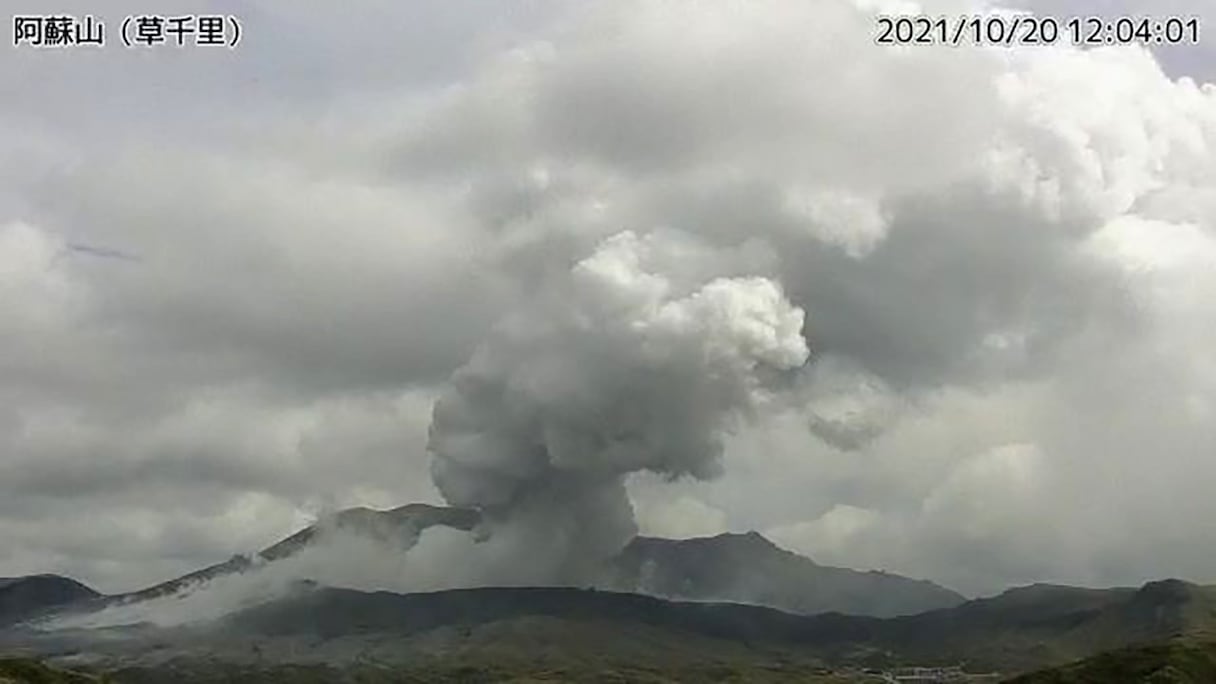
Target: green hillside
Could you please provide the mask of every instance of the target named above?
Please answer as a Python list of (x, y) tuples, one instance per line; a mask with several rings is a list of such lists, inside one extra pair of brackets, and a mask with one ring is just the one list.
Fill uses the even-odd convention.
[[(1016, 674), (1057, 666), (1137, 644), (1161, 643), (1184, 636), (1199, 644), (1216, 640), (1216, 601), (1210, 588), (1175, 580), (1164, 580), (1135, 587), (1103, 590), (1037, 585), (919, 615), (885, 619), (838, 614), (798, 615), (756, 605), (668, 601), (652, 596), (564, 587), (499, 587), (407, 594), (302, 586), (292, 594), (233, 613), (219, 621), (163, 630), (140, 624), (105, 632), (46, 632), (18, 629), (0, 630), (0, 647), (28, 653), (85, 655), (119, 682), (302, 681), (545, 681), (831, 681), (829, 672), (914, 666), (964, 666), (968, 672)], [(1167, 660), (1154, 681), (1186, 681), (1199, 659)], [(1134, 660), (1098, 663), (1107, 682), (1139, 681), (1108, 678), (1123, 668), (1134, 678), (1143, 668)]]
[(8, 658), (0, 657), (0, 684), (109, 684), (111, 680), (87, 674), (52, 667), (31, 659), (23, 658)]
[(468, 684), (561, 682), (607, 684), (667, 684), (701, 682), (727, 682), (815, 684), (851, 684), (860, 680), (856, 677), (831, 674), (814, 665), (703, 657), (701, 662), (657, 663), (653, 662), (627, 663), (618, 659), (586, 660), (552, 659), (548, 661), (498, 657), (486, 654), (462, 658), (422, 659), (415, 663), (326, 665), (322, 664), (249, 664), (182, 659), (152, 667), (122, 667), (99, 676), (70, 671), (23, 658), (0, 658), (0, 684), (162, 684), (169, 681), (181, 684), (405, 684)]
[(1216, 642), (1190, 639), (1176, 639), (1163, 643), (1128, 647), (1100, 654), (1072, 664), (1028, 674), (1011, 680), (1008, 684), (1108, 684), (1115, 682), (1123, 684), (1210, 684), (1216, 681)]

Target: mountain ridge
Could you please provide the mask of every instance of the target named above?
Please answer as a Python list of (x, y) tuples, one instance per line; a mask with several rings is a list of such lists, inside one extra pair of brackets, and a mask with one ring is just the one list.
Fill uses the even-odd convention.
[[(1138, 643), (1206, 633), (1216, 624), (1216, 604), (1210, 588), (1169, 580), (1169, 584), (1186, 587), (1181, 604), (1162, 594), (1158, 583), (1148, 583), (1130, 594), (1117, 590), (1078, 613), (1061, 613), (1027, 621), (1024, 606), (1002, 618), (992, 603), (974, 602), (912, 616), (880, 618), (839, 614), (799, 615), (762, 606), (713, 602), (683, 602), (636, 594), (587, 589), (552, 587), (458, 589), (410, 594), (327, 588), (304, 589), (296, 594), (234, 613), (218, 623), (217, 632), (239, 644), (260, 639), (314, 640), (337, 644), (349, 641), (390, 644), (394, 649), (421, 639), (441, 654), (475, 647), (486, 632), (531, 643), (530, 634), (544, 624), (559, 626), (545, 632), (554, 649), (578, 652), (609, 647), (614, 633), (627, 640), (637, 629), (678, 638), (711, 639), (779, 657), (808, 658), (834, 664), (889, 666), (909, 663), (935, 665), (967, 663), (976, 668), (1014, 673), (1049, 666)], [(608, 625), (601, 644), (563, 643), (565, 630), (572, 634), (589, 625)], [(1142, 624), (1137, 611), (1149, 605), (1181, 618)]]
[(833, 613), (798, 615), (763, 606), (705, 601), (676, 601), (640, 594), (568, 587), (493, 587), (418, 593), (371, 592), (301, 584), (291, 594), (236, 611), (215, 621), (163, 629), (134, 625), (116, 630), (51, 632), (0, 630), (0, 647), (47, 653), (90, 653), (100, 662), (156, 670), (170, 662), (193, 662), (202, 674), (215, 662), (246, 666), (265, 664), (350, 665), (375, 661), (394, 666), (420, 661), (446, 666), (475, 657), (486, 663), (512, 657), (524, 671), (552, 662), (623, 665), (645, 658), (649, 667), (690, 666), (700, 659), (728, 659), (732, 666), (755, 668), (760, 663), (798, 663), (800, 668), (965, 664), (974, 671), (1026, 672), (1145, 642), (1216, 633), (1216, 589), (1170, 579), (1131, 588), (1100, 590), (1056, 586), (1015, 588), (1000, 595), (911, 616), (881, 618)]
[(330, 534), (348, 532), (370, 537), (383, 542), (399, 542), (403, 551), (407, 550), (423, 530), (438, 524), (471, 532), (479, 521), (478, 513), (469, 509), (436, 506), (419, 503), (410, 503), (390, 509), (380, 510), (364, 507), (355, 507), (341, 510), (299, 530), (253, 554), (237, 554), (227, 560), (145, 588), (112, 596), (112, 600), (127, 602), (151, 599), (175, 593), (191, 585), (204, 582), (225, 575), (246, 572), (261, 562), (272, 562), (290, 557)]
[[(0, 645), (27, 643), (50, 652), (118, 648), (106, 656), (154, 667), (161, 657), (249, 659), (249, 644), (286, 661), (298, 657), (351, 657), (369, 651), (445, 657), (482, 650), (497, 653), (512, 643), (554, 656), (574, 653), (586, 658), (600, 649), (661, 659), (663, 651), (733, 653), (737, 663), (773, 656), (806, 663), (823, 662), (875, 665), (965, 663), (1011, 672), (1027, 671), (1142, 642), (1216, 632), (1216, 589), (1174, 579), (1106, 589), (1037, 584), (1011, 588), (995, 596), (969, 600), (931, 583), (876, 571), (862, 572), (826, 566), (782, 548), (755, 531), (681, 540), (637, 536), (604, 568), (605, 576), (593, 587), (490, 587), (421, 593), (367, 592), (298, 582), (289, 593), (231, 613), (215, 621), (164, 629), (138, 625), (114, 630), (42, 633), (0, 628)], [(104, 597), (70, 579), (50, 576), (0, 579), (0, 593), (51, 581), (69, 592), (45, 605), (22, 608), (22, 619), (41, 610), (90, 609), (169, 595), (191, 584), (286, 558), (334, 534), (354, 533), (408, 549), (425, 530), (438, 524), (478, 534), (479, 516), (473, 511), (414, 504), (383, 511), (361, 508), (342, 511), (264, 548), (256, 559), (244, 556), (133, 593)], [(855, 597), (848, 592), (873, 587), (936, 591), (949, 604), (909, 614), (867, 615), (847, 614)], [(94, 634), (109, 634), (98, 647)], [(147, 643), (170, 644), (159, 651)]]
[(20, 577), (0, 578), (0, 626), (26, 618), (51, 609), (97, 599), (101, 594), (84, 584), (71, 578), (53, 574), (39, 574)]
[[(887, 617), (962, 604), (966, 597), (929, 581), (912, 579), (895, 574), (818, 565), (811, 559), (781, 547), (754, 531), (678, 540), (636, 536), (589, 581), (598, 588), (645, 593), (679, 600), (726, 601), (767, 605), (794, 613), (836, 612)], [(386, 510), (357, 507), (336, 512), (252, 554), (234, 556), (226, 561), (138, 590), (108, 597), (103, 601), (128, 603), (167, 596), (218, 577), (247, 572), (264, 563), (272, 563), (290, 557), (337, 534), (353, 533), (407, 551), (425, 530), (441, 526), (478, 535), (480, 515), (474, 510), (413, 503)], [(656, 570), (650, 575), (667, 578), (659, 583), (648, 582), (641, 571), (645, 564)]]
[(781, 547), (755, 531), (676, 540), (643, 536), (635, 537), (608, 565), (604, 588), (639, 592), (680, 600), (720, 600), (764, 605), (802, 614), (837, 612), (888, 618), (959, 605), (967, 598), (935, 583), (880, 571), (864, 571), (821, 565), (811, 559)]

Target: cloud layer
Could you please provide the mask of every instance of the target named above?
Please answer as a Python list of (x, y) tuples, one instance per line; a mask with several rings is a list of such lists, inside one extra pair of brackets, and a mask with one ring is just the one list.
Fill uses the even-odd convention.
[[(612, 3), (593, 6), (532, 3), (525, 12), (446, 14), (382, 3), (383, 25), (419, 26), (414, 42), (328, 37), (332, 9), (247, 11), (248, 40), (233, 53), (18, 52), (0, 68), (0, 88), (29, 93), (0, 116), (0, 575), (57, 570), (120, 591), (269, 543), (325, 509), (424, 500), (504, 506), (532, 481), (594, 465), (626, 483), (602, 492), (614, 511), (636, 510), (642, 530), (759, 529), (820, 561), (909, 573), (977, 593), (1031, 580), (1121, 584), (1170, 574), (1214, 582), (1216, 438), (1216, 167), (1216, 93), (1138, 49), (890, 50), (874, 46), (871, 14), (845, 2)], [(631, 436), (619, 452), (586, 445), (614, 427)], [(539, 440), (550, 459), (537, 467), (525, 453)], [(121, 81), (122, 98), (97, 83)]]

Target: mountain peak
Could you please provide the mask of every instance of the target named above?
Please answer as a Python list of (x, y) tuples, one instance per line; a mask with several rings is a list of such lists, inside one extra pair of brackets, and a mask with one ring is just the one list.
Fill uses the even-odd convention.
[(1201, 596), (1205, 592), (1201, 586), (1178, 579), (1170, 578), (1145, 583), (1136, 593), (1137, 600), (1147, 602), (1161, 604), (1178, 604), (1193, 600)]
[(386, 510), (380, 510), (364, 507), (349, 508), (321, 518), (316, 523), (261, 551), (259, 556), (268, 560), (276, 560), (292, 555), (311, 543), (336, 530), (347, 532), (389, 543), (399, 544), (403, 550), (409, 548), (424, 529), (439, 525), (466, 531), (470, 531), (480, 523), (480, 514), (472, 509), (437, 506), (419, 503), (413, 503)]
[(808, 558), (782, 548), (756, 531), (734, 532), (681, 540), (637, 536), (609, 563), (605, 585), (611, 589), (640, 592), (668, 598), (752, 603), (800, 613), (835, 612), (879, 616), (901, 615), (958, 605), (965, 600), (961, 595), (934, 584), (889, 573), (860, 571), (818, 565)]
[[(820, 566), (808, 558), (782, 548), (755, 530), (687, 539), (669, 539), (640, 536), (630, 541), (617, 555), (607, 560), (591, 583), (601, 588), (691, 600), (717, 600), (769, 606), (792, 612), (836, 612), (878, 616), (901, 615), (957, 605), (965, 598), (930, 582), (910, 579), (899, 575)], [(292, 555), (339, 532), (374, 539), (406, 553), (424, 529), (437, 525), (475, 533), (482, 520), (477, 510), (412, 503), (387, 510), (358, 507), (338, 511), (251, 556), (241, 556), (118, 599), (137, 600), (162, 596), (221, 575), (246, 572), (261, 561), (272, 562)]]
[(741, 533), (733, 532), (724, 532), (712, 538), (746, 544), (759, 545), (774, 548), (779, 548), (770, 540), (760, 533), (754, 530)]
[(724, 532), (714, 535), (684, 538), (677, 538), (642, 536), (635, 537), (629, 545), (639, 544), (656, 546), (675, 545), (690, 547), (700, 546), (707, 547), (734, 548), (749, 547), (770, 550), (785, 551), (759, 532), (753, 530), (745, 532)]
[(101, 595), (91, 588), (71, 578), (50, 574), (41, 574), (11, 578), (0, 578), (0, 624), (25, 618), (34, 613), (56, 607), (96, 598)]

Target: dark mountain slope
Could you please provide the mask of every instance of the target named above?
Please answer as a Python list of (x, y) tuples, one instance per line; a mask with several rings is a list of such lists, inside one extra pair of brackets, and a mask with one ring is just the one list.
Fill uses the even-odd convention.
[(867, 666), (966, 664), (970, 669), (1017, 673), (1052, 666), (1140, 642), (1165, 640), (1177, 634), (1216, 636), (1213, 590), (1169, 579), (1136, 589), (1091, 590), (1040, 585), (1012, 590), (1001, 595), (919, 615), (885, 619), (837, 614), (798, 615), (756, 605), (670, 601), (651, 596), (571, 588), (483, 588), (419, 594), (398, 594), (300, 586), (295, 594), (235, 613), (218, 621), (164, 630), (139, 625), (115, 630), (42, 633), (0, 630), (0, 645), (42, 653), (92, 653), (117, 666), (156, 669), (167, 662), (193, 663), (190, 671), (205, 675), (207, 663), (230, 663), (239, 667), (288, 664), (325, 665), (371, 663), (448, 668), (459, 662), (516, 663), (524, 672), (559, 664), (581, 672), (639, 662), (663, 672), (709, 659), (732, 672), (789, 665), (809, 674), (822, 663)]
[(408, 504), (397, 508), (382, 511), (361, 507), (343, 510), (301, 530), (259, 552), (253, 557), (238, 555), (228, 560), (142, 590), (112, 597), (122, 601), (143, 600), (172, 594), (190, 585), (225, 575), (244, 572), (260, 562), (271, 562), (289, 557), (333, 534), (346, 533), (368, 537), (400, 548), (403, 552), (413, 545), (421, 531), (431, 526), (442, 525), (471, 532), (481, 518), (474, 510), (433, 506), (425, 504)]
[(645, 593), (682, 600), (714, 600), (757, 604), (805, 614), (832, 612), (883, 617), (912, 614), (963, 604), (965, 597), (932, 583), (881, 572), (865, 572), (819, 565), (807, 558), (780, 548), (756, 532), (744, 534), (724, 534), (713, 537), (679, 540), (637, 537), (610, 563), (604, 583), (605, 588)]
[(474, 510), (418, 504), (409, 504), (393, 509), (381, 511), (362, 507), (343, 510), (325, 521), (308, 527), (261, 551), (259, 555), (266, 560), (275, 560), (293, 555), (333, 530), (351, 532), (391, 544), (399, 544), (404, 549), (411, 545), (423, 529), (438, 525), (470, 531), (480, 522), (480, 515)]
[(1212, 589), (1176, 580), (1149, 583), (1138, 589), (1121, 588), (1100, 590), (1044, 585), (1036, 585), (1010, 590), (996, 597), (968, 602), (958, 607), (890, 621), (896, 634), (894, 641), (906, 652), (997, 665), (1006, 670), (1021, 671), (1048, 663), (1060, 663), (1131, 644), (1169, 638), (1179, 634), (1203, 634), (1215, 627), (1216, 596)]
[(1216, 641), (1185, 639), (1174, 639), (1163, 643), (1133, 646), (1102, 653), (1072, 664), (1028, 674), (1009, 680), (1009, 684), (1209, 684), (1216, 681)]
[[(223, 621), (224, 632), (274, 636), (314, 634), (325, 639), (354, 634), (390, 632), (399, 635), (410, 635), (448, 626), (471, 626), (522, 617), (543, 617), (645, 624), (726, 639), (785, 642), (810, 629), (835, 622), (831, 619), (818, 622), (764, 607), (713, 603), (677, 603), (643, 595), (568, 588), (493, 588), (452, 590), (429, 593), (399, 594), (324, 588), (248, 609)], [(833, 630), (825, 629), (822, 635), (826, 639)], [(862, 625), (873, 620), (860, 618)]]
[(1206, 633), (1216, 636), (1216, 589), (1173, 579), (1148, 583), (1125, 600), (1117, 602), (1107, 607), (1094, 619), (1069, 636), (1090, 651), (1104, 650), (1123, 644), (1155, 640), (1187, 634)]
[[(1172, 581), (1163, 584), (1187, 587), (1187, 592), (1163, 591), (1157, 582), (1134, 591), (1030, 587), (1001, 596), (915, 616), (888, 619), (830, 614), (807, 616), (790, 614), (764, 607), (734, 604), (673, 602), (643, 595), (561, 588), (489, 588), (406, 595), (321, 589), (244, 611), (223, 622), (222, 633), (245, 639), (260, 637), (307, 637), (328, 640), (388, 634), (411, 638), (447, 628), (474, 633), (500, 623), (539, 617), (567, 624), (573, 635), (576, 625), (607, 624), (623, 636), (642, 628), (717, 640), (753, 648), (828, 660), (876, 664), (909, 663), (926, 664), (967, 662), (979, 668), (1016, 672), (1064, 662), (1147, 639), (1164, 639), (1176, 633), (1201, 633), (1212, 625), (1206, 616), (1214, 605), (1209, 589)], [(562, 629), (556, 629), (552, 647), (562, 650)], [(1143, 611), (1162, 616), (1158, 622), (1144, 622)]]
[(48, 609), (97, 598), (100, 594), (83, 584), (72, 579), (55, 575), (35, 575), (18, 578), (0, 578), (0, 625), (15, 622)]
[(56, 668), (31, 659), (21, 658), (0, 658), (0, 684), (105, 684), (108, 680), (89, 674)]

